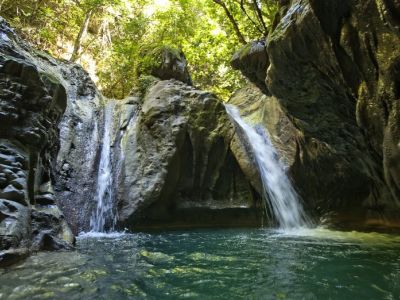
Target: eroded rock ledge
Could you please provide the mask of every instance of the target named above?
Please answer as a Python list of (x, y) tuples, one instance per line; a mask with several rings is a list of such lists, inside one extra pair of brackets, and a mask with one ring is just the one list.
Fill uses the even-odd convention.
[(1, 53), (0, 58), (0, 216), (0, 250), (7, 250), (0, 253), (0, 266), (4, 266), (26, 256), (32, 250), (47, 250), (70, 249), (74, 239), (64, 217), (57, 204), (53, 188), (52, 171), (52, 165), (59, 146), (59, 132), (57, 126), (65, 110), (67, 97), (63, 85), (49, 73), (40, 68), (22, 52), (17, 55), (13, 44), (15, 36), (4, 21), (0, 20), (1, 37), (0, 44)]

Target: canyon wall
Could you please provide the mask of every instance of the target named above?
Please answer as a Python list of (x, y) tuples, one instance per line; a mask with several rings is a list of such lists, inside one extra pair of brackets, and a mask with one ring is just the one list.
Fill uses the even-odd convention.
[(334, 0), (324, 1), (281, 1), (281, 8), (273, 29), (265, 42), (251, 43), (239, 51), (233, 58), (232, 65), (240, 70), (258, 87), (263, 84), (260, 78), (265, 75), (264, 86), (259, 90), (249, 86), (250, 94), (243, 90), (232, 97), (231, 102), (241, 105), (243, 113), (262, 122), (269, 131), (276, 146), (280, 151), (289, 167), (289, 171), (307, 207), (329, 224), (349, 228), (360, 228), (399, 227), (400, 160), (399, 109), (400, 56), (399, 5), (396, 1), (338, 1)]

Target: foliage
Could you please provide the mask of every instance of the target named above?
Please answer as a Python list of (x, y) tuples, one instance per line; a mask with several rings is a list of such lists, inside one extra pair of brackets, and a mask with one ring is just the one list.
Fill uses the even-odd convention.
[[(230, 67), (229, 62), (232, 55), (241, 45), (231, 20), (227, 17), (226, 10), (230, 13), (244, 39), (248, 41), (265, 37), (277, 7), (277, 0), (224, 0), (225, 10), (214, 1), (206, 0), (22, 0), (0, 0), (0, 13), (27, 39), (36, 47), (43, 49), (60, 58), (76, 60), (88, 71), (104, 93), (109, 97), (121, 98), (129, 94), (134, 86), (138, 84), (139, 65), (148, 63), (146, 52), (164, 46), (178, 47), (182, 49), (190, 65), (190, 70), (194, 84), (204, 89), (211, 90), (224, 99), (228, 98), (232, 92), (242, 85), (244, 80), (239, 73)], [(84, 27), (85, 19), (88, 26)], [(262, 19), (258, 18), (261, 12)]]

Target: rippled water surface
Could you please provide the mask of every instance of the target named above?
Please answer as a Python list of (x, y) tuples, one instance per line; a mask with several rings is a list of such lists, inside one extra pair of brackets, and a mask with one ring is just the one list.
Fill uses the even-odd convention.
[(76, 252), (40, 253), (31, 257), (23, 263), (12, 268), (0, 271), (0, 299), (144, 299), (178, 299), (182, 298), (201, 299), (390, 299), (400, 299), (400, 237), (391, 235), (331, 232), (322, 229), (284, 233), (268, 230), (212, 230), (105, 236), (83, 236), (78, 239)]

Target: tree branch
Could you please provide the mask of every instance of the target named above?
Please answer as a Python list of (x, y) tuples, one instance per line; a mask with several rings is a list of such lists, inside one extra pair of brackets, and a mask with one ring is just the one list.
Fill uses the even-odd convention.
[(82, 42), (83, 39), (86, 34), (90, 21), (91, 18), (94, 11), (95, 10), (91, 9), (90, 10), (86, 12), (85, 17), (83, 23), (77, 36), (74, 43), (74, 48), (69, 61), (72, 62), (76, 62), (80, 55), (81, 46)]
[(268, 30), (263, 18), (261, 9), (260, 8), (258, 5), (257, 0), (253, 0), (253, 2), (254, 8), (257, 14), (258, 18), (264, 29), (264, 35), (267, 36), (268, 34)]
[(240, 7), (242, 11), (243, 11), (246, 16), (251, 22), (260, 33), (264, 35), (265, 33), (264, 31), (259, 28), (259, 24), (256, 23), (250, 16), (247, 12), (247, 11), (244, 6), (244, 0), (240, 0), (240, 2), (238, 1), (235, 2), (239, 2)]
[(245, 45), (247, 42), (240, 30), (238, 25), (235, 19), (224, 2), (220, 0), (213, 0), (213, 2), (221, 6), (224, 10), (233, 27), (236, 34), (239, 40), (239, 42)]

